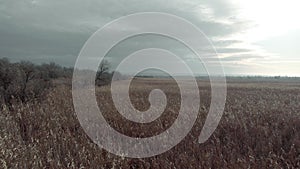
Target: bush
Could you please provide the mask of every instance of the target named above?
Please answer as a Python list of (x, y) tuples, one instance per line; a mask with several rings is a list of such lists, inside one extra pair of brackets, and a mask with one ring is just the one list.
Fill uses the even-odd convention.
[(10, 106), (14, 102), (26, 102), (30, 100), (38, 99), (47, 91), (45, 90), (52, 86), (52, 79), (63, 77), (71, 77), (72, 72), (70, 68), (64, 68), (54, 63), (38, 65), (34, 65), (33, 63), (25, 61), (18, 63), (11, 63), (6, 59), (0, 59), (0, 104), (6, 104)]

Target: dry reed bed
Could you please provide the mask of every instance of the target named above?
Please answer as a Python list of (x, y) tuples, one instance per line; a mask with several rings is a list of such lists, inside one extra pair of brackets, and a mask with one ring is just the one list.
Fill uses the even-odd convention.
[[(125, 168), (300, 168), (300, 86), (294, 85), (279, 84), (283, 87), (276, 87), (278, 84), (259, 85), (246, 85), (235, 83), (229, 84), (227, 100), (224, 115), (217, 129), (210, 139), (205, 144), (198, 144), (197, 139), (209, 108), (210, 88), (206, 83), (200, 83), (201, 107), (197, 121), (189, 135), (179, 144), (168, 152), (154, 157), (143, 159), (131, 159), (119, 157), (102, 150), (87, 137), (77, 120), (73, 108), (70, 87), (62, 85), (50, 91), (46, 98), (41, 102), (14, 105), (11, 111), (5, 106), (0, 114), (0, 168)], [(142, 111), (150, 107), (146, 97), (151, 89), (159, 87), (166, 92), (168, 99), (167, 108), (160, 119), (148, 124), (141, 125), (126, 121), (123, 117), (118, 114), (113, 106), (109, 93), (109, 87), (104, 87), (97, 89), (98, 103), (111, 126), (120, 132), (130, 136), (139, 137), (147, 137), (158, 134), (168, 128), (176, 118), (180, 100), (177, 85), (172, 82), (167, 81), (151, 80), (151, 86), (148, 80), (136, 80), (131, 87), (131, 98), (135, 106)]]

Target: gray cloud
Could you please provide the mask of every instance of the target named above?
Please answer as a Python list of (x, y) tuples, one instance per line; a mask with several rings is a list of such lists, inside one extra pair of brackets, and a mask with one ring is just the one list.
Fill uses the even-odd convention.
[[(239, 32), (248, 27), (247, 23), (233, 19), (236, 11), (228, 1), (222, 0), (207, 0), (202, 2), (192, 1), (169, 0), (165, 1), (156, 0), (150, 1), (144, 1), (132, 0), (128, 1), (122, 0), (90, 0), (86, 1), (74, 0), (67, 0), (63, 1), (55, 0), (33, 0), (17, 1), (1, 0), (0, 15), (0, 57), (6, 57), (14, 61), (23, 60), (29, 60), (37, 63), (53, 61), (69, 66), (73, 65), (80, 50), (86, 40), (98, 29), (108, 22), (122, 16), (138, 12), (165, 12), (183, 17), (199, 27), (210, 38), (222, 39), (222, 37), (226, 37)], [(120, 50), (111, 53), (110, 58), (115, 57), (119, 54), (119, 58), (134, 51), (139, 48), (161, 46), (167, 49), (173, 50), (182, 56), (186, 55), (187, 50), (173, 42), (165, 40), (154, 41), (148, 44), (144, 44), (144, 39), (136, 42), (129, 42), (121, 47)], [(248, 49), (229, 48), (233, 44), (241, 42), (233, 39), (234, 40), (228, 40), (212, 41), (217, 45), (219, 53), (228, 53), (249, 52)], [(229, 20), (230, 22), (223, 22)]]
[(242, 48), (217, 48), (217, 52), (221, 54), (222, 53), (232, 53), (232, 54), (236, 53), (251, 52), (251, 50), (250, 49)]
[(235, 44), (239, 44), (243, 42), (244, 41), (238, 40), (213, 40), (213, 44), (217, 47), (227, 47)]

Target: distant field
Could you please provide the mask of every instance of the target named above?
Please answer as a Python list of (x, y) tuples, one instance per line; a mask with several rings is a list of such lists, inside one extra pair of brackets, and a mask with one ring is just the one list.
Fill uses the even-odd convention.
[[(72, 102), (71, 87), (68, 83), (58, 82), (56, 85), (41, 102), (30, 102), (26, 104), (16, 104), (10, 109), (4, 107), (0, 114), (0, 168), (59, 168), (184, 168), (300, 168), (300, 83), (296, 80), (270, 80), (228, 79), (227, 98), (224, 114), (217, 129), (207, 142), (203, 144), (198, 144), (197, 140), (209, 109), (210, 103), (210, 86), (208, 80), (198, 80), (199, 89), (201, 100), (198, 118), (192, 130), (184, 140), (170, 151), (154, 157), (142, 159), (132, 159), (119, 157), (101, 149), (88, 138), (81, 127), (76, 117)], [(148, 95), (151, 90), (158, 88), (164, 91), (168, 100), (167, 107), (160, 118), (150, 123), (144, 124), (138, 124), (127, 120), (118, 113), (112, 103), (109, 86), (96, 87), (98, 104), (108, 122), (115, 130), (132, 137), (148, 137), (159, 134), (171, 126), (177, 116), (180, 105), (180, 95), (178, 86), (173, 79), (153, 78), (135, 78), (131, 84), (130, 91), (130, 98), (134, 106), (139, 110), (143, 111), (149, 109)]]

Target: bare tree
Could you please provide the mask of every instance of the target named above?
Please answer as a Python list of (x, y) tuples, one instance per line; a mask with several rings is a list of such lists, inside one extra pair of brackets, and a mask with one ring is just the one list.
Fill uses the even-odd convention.
[(98, 85), (102, 85), (107, 84), (110, 80), (110, 76), (109, 71), (110, 65), (108, 61), (107, 60), (103, 60), (101, 63), (97, 72), (96, 79), (96, 84)]
[(43, 80), (44, 79), (54, 79), (59, 77), (62, 76), (63, 72), (63, 68), (62, 67), (58, 65), (53, 62), (52, 62), (48, 64), (42, 64), (39, 68), (40, 72), (41, 72)]
[(49, 88), (51, 83), (50, 79), (45, 79), (40, 68), (30, 62), (24, 61), (17, 63), (11, 63), (6, 59), (0, 59), (0, 103), (4, 103), (10, 106), (13, 100), (18, 101), (25, 102), (32, 99), (38, 98), (42, 94), (45, 89)]
[(100, 65), (99, 68), (99, 69), (97, 73), (101, 76), (103, 74), (108, 72), (110, 65), (108, 61), (107, 60), (103, 60)]
[(11, 102), (10, 101), (10, 97), (11, 97), (9, 93), (8, 92), (9, 87), (10, 87), (13, 82), (14, 78), (14, 73), (12, 67), (11, 69), (11, 65), (8, 60), (9, 59), (0, 59), (0, 95), (2, 102), (7, 103)]
[(10, 64), (8, 60), (9, 59), (3, 58), (5, 59), (0, 59), (0, 87), (4, 89), (5, 90), (7, 90), (9, 85), (11, 84), (13, 78), (11, 69)]
[(31, 92), (27, 90), (30, 83), (34, 78), (38, 78), (37, 76), (37, 72), (35, 67), (32, 63), (24, 61), (23, 61), (19, 64), (20, 72), (20, 80), (19, 82), (21, 87), (20, 90), (20, 94), (19, 96), (22, 102), (25, 102), (29, 95), (28, 92)]
[[(69, 68), (64, 68), (54, 63), (45, 64), (41, 65), (34, 65), (33, 63), (26, 61), (22, 61), (18, 63), (12, 63), (7, 59), (0, 59), (0, 105), (3, 103), (8, 105), (8, 106), (12, 105), (12, 102), (26, 102), (33, 99), (39, 99), (41, 95), (47, 91), (45, 90), (52, 86), (52, 80), (61, 77), (70, 78), (72, 74), (73, 69)], [(108, 63), (105, 62), (101, 69), (102, 73), (108, 70), (105, 65)]]

